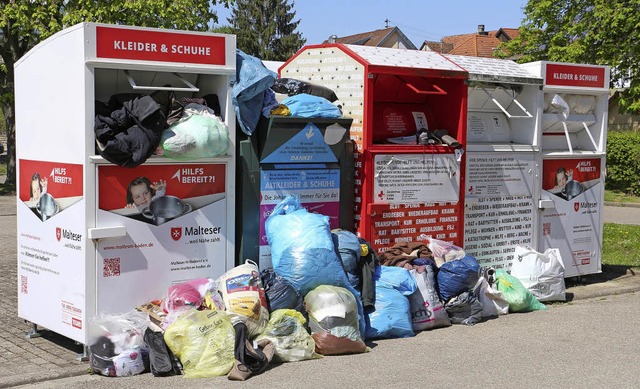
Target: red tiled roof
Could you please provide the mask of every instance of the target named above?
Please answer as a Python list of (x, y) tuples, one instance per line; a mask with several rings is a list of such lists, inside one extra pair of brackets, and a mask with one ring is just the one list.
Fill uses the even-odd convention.
[(472, 56), (481, 57), (492, 58), (494, 50), (498, 47), (501, 42), (505, 42), (511, 40), (519, 35), (519, 30), (515, 28), (502, 28), (498, 30), (487, 31), (483, 34), (477, 33), (446, 36), (441, 39), (441, 46), (442, 50), (438, 50), (437, 42), (424, 41), (422, 49), (426, 46), (433, 51), (449, 54)]

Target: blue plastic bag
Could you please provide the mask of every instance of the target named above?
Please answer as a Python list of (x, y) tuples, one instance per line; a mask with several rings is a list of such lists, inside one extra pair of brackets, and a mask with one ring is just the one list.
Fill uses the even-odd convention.
[(437, 278), (438, 290), (441, 300), (446, 303), (452, 298), (457, 296), (464, 292), (473, 290), (473, 289), (479, 278), (479, 265), (477, 261), (473, 256), (466, 254), (463, 258), (450, 261), (443, 264), (437, 273)]
[(342, 113), (339, 108), (328, 100), (322, 97), (305, 94), (303, 93), (285, 98), (281, 103), (287, 106), (291, 112), (291, 116), (304, 117), (324, 117), (328, 118), (341, 117)]
[(352, 293), (357, 300), (359, 317), (361, 319), (360, 328), (361, 333), (365, 332), (364, 311), (359, 292), (351, 286), (340, 260), (336, 254), (329, 225), (329, 216), (308, 212), (300, 203), (296, 197), (288, 196), (275, 207), (265, 223), (266, 234), (271, 250), (271, 261), (275, 272), (284, 278), (304, 297), (310, 291), (321, 285), (329, 285), (343, 287)]
[(232, 88), (232, 101), (236, 115), (237, 122), (243, 132), (250, 136), (255, 130), (258, 122), (262, 113), (265, 91), (271, 87), (277, 77), (275, 73), (265, 67), (260, 60), (237, 49), (236, 52), (236, 80)]
[(409, 271), (401, 267), (387, 266), (381, 266), (376, 269), (374, 277), (376, 288), (376, 292), (375, 309), (367, 314), (367, 318), (366, 339), (379, 339), (409, 337), (414, 336), (411, 315), (410, 304), (408, 296), (414, 293), (417, 289), (417, 284), (414, 278)]

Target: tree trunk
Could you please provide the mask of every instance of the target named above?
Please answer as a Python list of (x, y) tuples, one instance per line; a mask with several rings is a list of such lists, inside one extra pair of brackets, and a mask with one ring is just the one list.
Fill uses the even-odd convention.
[(5, 117), (7, 140), (7, 176), (5, 184), (16, 184), (16, 170), (15, 125), (15, 108), (13, 103), (3, 105), (3, 112)]

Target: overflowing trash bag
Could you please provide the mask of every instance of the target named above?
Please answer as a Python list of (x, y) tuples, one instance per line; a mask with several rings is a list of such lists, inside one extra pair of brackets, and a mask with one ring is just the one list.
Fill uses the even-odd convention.
[(340, 108), (333, 104), (328, 100), (322, 97), (312, 95), (303, 93), (285, 98), (281, 103), (281, 104), (286, 106), (290, 111), (292, 116), (310, 118), (337, 118), (342, 116)]
[(496, 317), (500, 315), (508, 314), (509, 310), (509, 303), (503, 293), (497, 289), (495, 285), (491, 285), (483, 275), (479, 279), (474, 289), (474, 293), (478, 299), (483, 304), (482, 315), (483, 318), (487, 318)]
[(413, 294), (417, 289), (417, 285), (415, 280), (408, 270), (400, 267), (386, 266), (379, 266), (374, 277), (376, 288), (376, 292), (375, 309), (367, 313), (367, 327), (365, 337), (367, 339), (380, 339), (410, 337), (414, 335), (411, 317), (410, 304), (407, 296)]
[(316, 345), (316, 352), (323, 355), (333, 355), (367, 352), (359, 327), (359, 313), (357, 307), (357, 300), (351, 292), (345, 288), (328, 285), (321, 285), (309, 292), (305, 297), (305, 303), (310, 319), (309, 326)]
[(277, 78), (271, 88), (274, 92), (291, 96), (304, 93), (325, 98), (326, 99), (331, 102), (335, 102), (338, 98), (334, 91), (324, 86), (314, 84), (301, 80), (289, 78)]
[(357, 236), (353, 233), (346, 230), (337, 229), (331, 231), (331, 234), (336, 251), (341, 261), (350, 283), (354, 288), (358, 289), (360, 282), (360, 275), (358, 272), (358, 264), (360, 260), (361, 252), (361, 245)]
[(183, 313), (192, 309), (199, 309), (206, 304), (206, 297), (212, 295), (218, 295), (214, 280), (209, 278), (198, 278), (169, 286), (167, 290), (167, 294), (160, 305), (166, 314), (163, 318), (161, 325), (162, 329), (165, 329)]
[(437, 266), (440, 267), (445, 263), (451, 261), (463, 258), (466, 254), (464, 250), (453, 243), (432, 238), (433, 237), (428, 237), (428, 246), (433, 255), (434, 260)]
[(466, 291), (454, 297), (447, 302), (445, 306), (445, 309), (450, 319), (452, 324), (474, 325), (482, 320), (482, 315), (483, 305), (477, 298), (472, 291)]
[(446, 312), (437, 292), (435, 271), (433, 266), (426, 265), (422, 271), (415, 269), (411, 269), (410, 273), (416, 281), (417, 289), (414, 293), (409, 296), (412, 325), (414, 332), (442, 327), (450, 326), (451, 324), (448, 314)]
[(150, 327), (146, 329), (144, 336), (144, 340), (148, 347), (151, 373), (155, 376), (160, 377), (179, 375), (181, 374), (181, 365), (178, 359), (173, 354), (168, 347), (164, 339), (164, 335), (161, 330), (155, 331)]
[(160, 143), (164, 157), (180, 160), (188, 160), (214, 157), (226, 154), (228, 149), (229, 142), (228, 135), (229, 132), (226, 124), (207, 107), (194, 104), (189, 104), (185, 108), (183, 117), (178, 121), (162, 132)]
[(164, 337), (166, 343), (169, 348), (179, 359), (183, 367), (185, 377), (189, 378), (218, 376), (225, 375), (231, 370), (234, 365), (235, 332), (230, 318), (225, 311), (198, 310), (192, 309), (182, 315), (165, 330)]
[(275, 207), (265, 223), (266, 234), (271, 250), (271, 260), (275, 272), (286, 279), (306, 299), (306, 294), (320, 285), (330, 285), (342, 287), (348, 289), (357, 299), (356, 305), (360, 319), (360, 332), (365, 333), (364, 311), (359, 292), (350, 283), (345, 272), (341, 261), (336, 253), (330, 230), (328, 216), (308, 212), (295, 196), (288, 196), (279, 203)]
[(133, 310), (122, 314), (101, 314), (93, 318), (89, 336), (89, 364), (92, 371), (105, 376), (120, 377), (135, 375), (143, 373), (149, 370), (149, 355), (148, 348), (144, 340), (144, 334), (148, 325), (148, 316), (144, 313)]
[(269, 312), (273, 312), (282, 309), (293, 309), (303, 314), (307, 314), (304, 305), (304, 300), (300, 294), (287, 280), (276, 273), (273, 269), (269, 268), (269, 269), (262, 270), (261, 275)]
[(545, 310), (548, 308), (536, 299), (532, 292), (525, 288), (519, 280), (502, 269), (498, 269), (496, 272), (496, 284), (499, 291), (503, 293), (506, 299), (509, 303), (509, 312), (526, 312), (538, 310)]
[(265, 339), (270, 340), (275, 346), (275, 356), (274, 360), (281, 362), (292, 362), (319, 358), (323, 357), (315, 352), (315, 342), (312, 336), (308, 332), (305, 326), (306, 320), (300, 312), (290, 309), (279, 309), (271, 312), (269, 321), (265, 329), (256, 339), (258, 341)]
[(539, 301), (566, 301), (566, 289), (564, 279), (565, 271), (560, 252), (558, 249), (548, 249), (542, 253), (538, 252), (530, 246), (516, 246), (513, 257), (512, 266), (510, 274), (518, 279), (522, 283), (524, 287), (531, 291)]
[(472, 291), (479, 278), (479, 265), (477, 261), (473, 256), (466, 254), (464, 257), (443, 263), (437, 274), (438, 291), (441, 299), (444, 303), (466, 291)]
[(247, 327), (248, 338), (252, 339), (263, 331), (269, 319), (269, 312), (267, 305), (265, 293), (262, 283), (258, 266), (253, 262), (248, 260), (242, 265), (236, 266), (219, 277), (216, 281), (216, 286), (222, 297), (225, 307), (227, 313), (243, 322)]
[(247, 135), (252, 135), (256, 128), (261, 115), (264, 102), (265, 91), (271, 87), (277, 77), (277, 74), (266, 68), (259, 59), (236, 49), (236, 80), (232, 88), (232, 100), (238, 124), (243, 133)]

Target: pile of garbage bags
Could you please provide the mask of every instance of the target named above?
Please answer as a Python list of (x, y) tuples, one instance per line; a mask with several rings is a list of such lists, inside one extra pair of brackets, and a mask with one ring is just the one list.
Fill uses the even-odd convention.
[(538, 253), (529, 247), (517, 247), (511, 275), (502, 269), (481, 269), (475, 258), (453, 244), (427, 237), (423, 241), (399, 243), (378, 256), (367, 242), (344, 230), (330, 230), (328, 217), (307, 211), (296, 198), (289, 196), (277, 205), (264, 224), (272, 255), (272, 267), (260, 270), (257, 264), (249, 260), (216, 278), (202, 278), (168, 286), (166, 295), (119, 315), (99, 315), (93, 319), (90, 334), (90, 367), (99, 374), (119, 377), (150, 372), (156, 377), (183, 374), (187, 377), (227, 376), (230, 380), (245, 380), (264, 371), (270, 363), (286, 363), (321, 358), (326, 356), (370, 352), (368, 340), (411, 337), (418, 332), (459, 324), (472, 325), (512, 312), (524, 312), (547, 309), (540, 301), (564, 300), (564, 273), (561, 259), (557, 250)]

